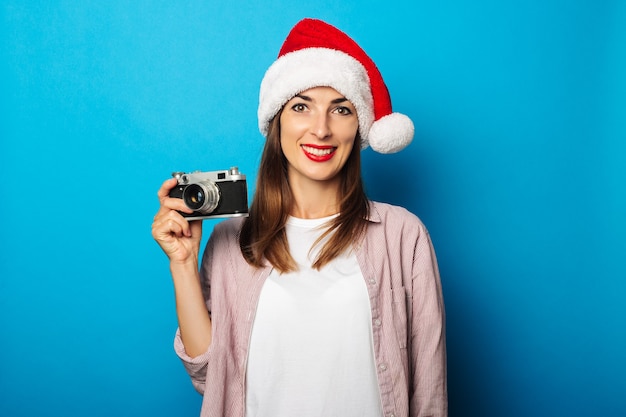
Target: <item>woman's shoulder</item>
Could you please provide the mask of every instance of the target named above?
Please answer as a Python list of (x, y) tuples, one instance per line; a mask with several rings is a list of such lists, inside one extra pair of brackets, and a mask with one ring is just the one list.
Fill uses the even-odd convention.
[(240, 231), (244, 221), (245, 221), (245, 217), (234, 217), (223, 220), (216, 224), (213, 228), (213, 235), (220, 235), (226, 237), (238, 238)]
[(243, 223), (244, 218), (229, 218), (218, 222), (213, 227), (209, 236), (206, 248), (206, 253), (210, 253), (214, 256), (220, 256), (224, 254), (228, 254), (228, 256), (235, 252), (233, 249), (239, 249), (239, 239), (241, 227)]
[(430, 245), (430, 235), (428, 230), (420, 218), (416, 215), (404, 207), (380, 202), (371, 202), (369, 219), (370, 223), (367, 229), (366, 235), (369, 240), (373, 242), (379, 242), (383, 241), (390, 245), (399, 245), (398, 250), (402, 250), (403, 245), (408, 244), (410, 248), (416, 245), (426, 247)]
[(385, 223), (389, 222), (403, 224), (407, 223), (421, 226), (422, 228), (424, 226), (420, 218), (416, 215), (404, 207), (387, 203), (372, 201), (370, 201), (370, 220), (374, 222), (381, 222)]
[(412, 236), (417, 239), (421, 236), (428, 236), (429, 233), (427, 228), (419, 217), (404, 207), (380, 202), (370, 202), (370, 208), (369, 221), (372, 226), (377, 225), (380, 227), (368, 227), (368, 229), (376, 234), (373, 230), (378, 229), (387, 236), (395, 235)]

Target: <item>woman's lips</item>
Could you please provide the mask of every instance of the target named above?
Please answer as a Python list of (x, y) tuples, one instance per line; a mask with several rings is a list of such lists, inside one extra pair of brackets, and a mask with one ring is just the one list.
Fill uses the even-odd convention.
[(317, 162), (324, 162), (329, 160), (333, 157), (336, 147), (330, 146), (326, 146), (312, 145), (309, 144), (305, 145), (301, 145), (302, 150), (303, 150), (305, 155), (311, 160)]

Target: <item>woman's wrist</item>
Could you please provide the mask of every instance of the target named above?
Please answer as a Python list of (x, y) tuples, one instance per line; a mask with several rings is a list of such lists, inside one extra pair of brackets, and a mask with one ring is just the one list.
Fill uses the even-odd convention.
[(197, 277), (198, 275), (198, 260), (195, 256), (185, 261), (170, 261), (170, 269), (173, 279), (176, 280), (180, 277), (180, 278), (188, 276)]

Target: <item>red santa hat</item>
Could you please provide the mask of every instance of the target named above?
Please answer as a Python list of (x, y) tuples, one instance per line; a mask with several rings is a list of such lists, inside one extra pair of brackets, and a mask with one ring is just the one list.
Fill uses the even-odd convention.
[(389, 92), (378, 69), (372, 60), (355, 41), (338, 29), (322, 21), (314, 19), (303, 19), (294, 26), (285, 40), (277, 59), (267, 71), (261, 83), (258, 117), (260, 130), (263, 135), (267, 135), (269, 123), (285, 104), (297, 94), (308, 89), (321, 86), (332, 87), (347, 98), (356, 108), (363, 147), (371, 146), (373, 150), (382, 153), (392, 153), (400, 151), (411, 142), (414, 132), (413, 122), (405, 115), (393, 112)]

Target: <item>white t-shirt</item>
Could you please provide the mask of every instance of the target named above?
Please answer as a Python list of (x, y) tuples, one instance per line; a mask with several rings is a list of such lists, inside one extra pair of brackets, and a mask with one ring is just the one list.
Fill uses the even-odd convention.
[(262, 289), (253, 327), (246, 374), (246, 417), (381, 417), (382, 411), (373, 353), (371, 323), (371, 311), (368, 292), (354, 253), (349, 251), (318, 271), (310, 267), (324, 242), (311, 250), (312, 245), (324, 230), (323, 225), (333, 217), (318, 219), (289, 218), (286, 229), (290, 250), (299, 267), (298, 272), (283, 274), (273, 271), (266, 281)]

